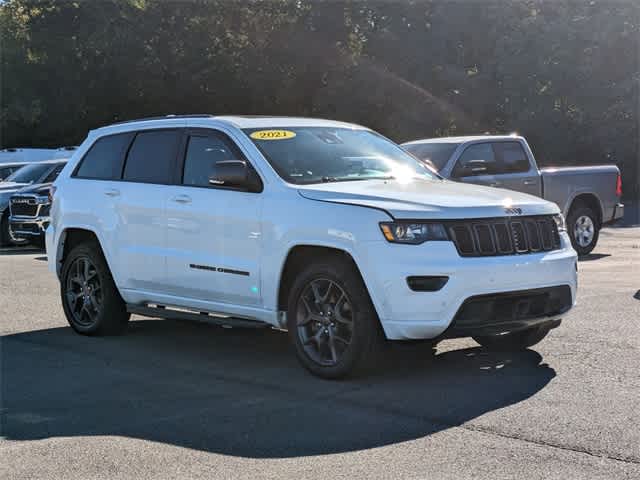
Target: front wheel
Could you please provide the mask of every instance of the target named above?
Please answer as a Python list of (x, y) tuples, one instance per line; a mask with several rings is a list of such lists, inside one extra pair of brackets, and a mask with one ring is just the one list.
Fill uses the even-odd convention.
[(64, 312), (71, 327), (78, 333), (85, 335), (112, 335), (122, 333), (125, 329), (130, 316), (113, 280), (107, 264), (97, 243), (89, 242), (75, 247), (64, 259), (61, 278), (61, 296)]
[(364, 369), (373, 363), (383, 342), (383, 335), (376, 313), (364, 284), (354, 266), (340, 258), (328, 257), (310, 264), (299, 273), (290, 291), (287, 311), (288, 331), (299, 361), (312, 373), (323, 378), (332, 379), (346, 377)]
[(520, 331), (496, 335), (478, 336), (474, 336), (473, 339), (482, 346), (490, 350), (503, 351), (515, 351), (524, 350), (535, 345), (544, 339), (550, 331), (550, 327), (539, 326)]

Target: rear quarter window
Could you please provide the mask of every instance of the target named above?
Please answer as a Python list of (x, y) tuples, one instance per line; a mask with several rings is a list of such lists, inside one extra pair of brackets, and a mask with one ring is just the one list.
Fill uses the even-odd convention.
[(82, 178), (110, 180), (116, 180), (121, 178), (125, 154), (128, 147), (134, 134), (130, 132), (126, 133), (111, 135), (100, 138), (95, 142), (83, 158), (74, 176)]

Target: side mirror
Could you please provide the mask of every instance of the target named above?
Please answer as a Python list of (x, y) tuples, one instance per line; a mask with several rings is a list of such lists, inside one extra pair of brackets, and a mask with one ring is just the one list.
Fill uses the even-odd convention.
[(458, 169), (456, 173), (458, 177), (473, 176), (488, 174), (488, 166), (486, 161), (481, 159), (474, 159), (466, 162), (465, 165)]
[(262, 191), (262, 183), (253, 169), (249, 167), (245, 161), (239, 160), (227, 160), (216, 162), (216, 173), (208, 179), (211, 185), (228, 187), (242, 189), (252, 192), (258, 192)]

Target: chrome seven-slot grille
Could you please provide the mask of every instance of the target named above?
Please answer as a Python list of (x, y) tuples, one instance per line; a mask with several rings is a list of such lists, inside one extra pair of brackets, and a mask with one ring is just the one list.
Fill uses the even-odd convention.
[(534, 253), (555, 250), (560, 248), (560, 236), (553, 216), (528, 216), (526, 217), (517, 217), (469, 220), (448, 222), (449, 233), (460, 255), (466, 257), (493, 256)]
[(38, 215), (38, 210), (39, 206), (35, 196), (25, 196), (16, 196), (12, 197), (10, 204), (10, 212), (12, 216), (17, 216), (34, 217)]

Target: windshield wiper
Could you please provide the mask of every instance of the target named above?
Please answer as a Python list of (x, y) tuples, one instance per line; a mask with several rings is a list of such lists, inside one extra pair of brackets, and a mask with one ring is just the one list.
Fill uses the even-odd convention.
[(376, 180), (391, 180), (396, 178), (393, 176), (375, 176), (353, 177), (335, 177), (325, 176), (321, 179), (323, 183), (337, 182), (352, 181)]

